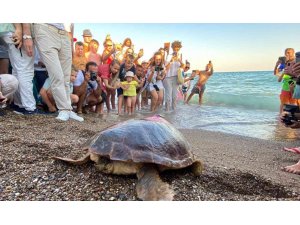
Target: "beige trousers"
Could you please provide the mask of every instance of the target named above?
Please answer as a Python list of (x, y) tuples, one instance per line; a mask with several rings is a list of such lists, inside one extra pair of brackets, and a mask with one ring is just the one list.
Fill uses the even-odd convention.
[(56, 105), (59, 110), (70, 110), (72, 109), (70, 97), (70, 78), (72, 61), (72, 57), (71, 42), (67, 32), (56, 28), (53, 26), (46, 24), (33, 24), (33, 28), (32, 30), (34, 38), (34, 41), (39, 51), (42, 60), (46, 67), (50, 81), (50, 86)]

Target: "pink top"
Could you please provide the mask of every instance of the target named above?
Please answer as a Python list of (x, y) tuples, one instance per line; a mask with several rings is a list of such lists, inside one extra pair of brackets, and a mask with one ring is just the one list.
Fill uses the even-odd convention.
[(110, 69), (108, 64), (102, 64), (104, 65), (100, 65), (98, 68), (98, 76), (99, 76), (103, 79), (108, 79), (108, 80), (112, 78), (112, 76), (110, 72)]

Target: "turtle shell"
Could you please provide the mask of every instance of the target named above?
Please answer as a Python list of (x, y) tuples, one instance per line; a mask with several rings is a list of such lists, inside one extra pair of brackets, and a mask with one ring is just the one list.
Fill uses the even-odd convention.
[(194, 161), (194, 157), (190, 150), (189, 144), (180, 132), (168, 122), (160, 116), (153, 116), (145, 119), (137, 120), (134, 119), (123, 122), (106, 129), (97, 134), (88, 141), (85, 146), (90, 151), (101, 156), (107, 157), (112, 160), (140, 163), (152, 163), (166, 166), (172, 168), (182, 168), (191, 165)]

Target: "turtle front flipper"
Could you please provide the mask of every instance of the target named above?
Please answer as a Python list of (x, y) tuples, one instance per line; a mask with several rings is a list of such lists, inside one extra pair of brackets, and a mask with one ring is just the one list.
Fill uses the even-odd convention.
[(52, 157), (52, 159), (57, 160), (63, 161), (74, 165), (81, 165), (87, 163), (89, 160), (90, 162), (90, 153), (87, 153), (86, 155), (81, 158), (80, 158), (76, 160), (70, 159), (71, 158), (56, 157)]
[(192, 171), (195, 176), (200, 176), (202, 173), (204, 168), (203, 164), (200, 160), (196, 160), (192, 165), (191, 168), (192, 166)]
[(139, 170), (137, 173), (138, 181), (136, 189), (138, 198), (139, 198), (145, 201), (172, 201), (173, 199), (174, 193), (172, 189), (170, 188), (169, 184), (164, 182), (160, 179), (158, 171), (155, 165), (151, 164), (144, 164)]

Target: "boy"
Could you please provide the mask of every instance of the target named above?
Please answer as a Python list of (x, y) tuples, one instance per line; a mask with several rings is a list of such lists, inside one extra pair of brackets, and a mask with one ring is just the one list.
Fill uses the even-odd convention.
[[(43, 86), (40, 91), (40, 94), (44, 103), (47, 105), (49, 112), (53, 113), (57, 111), (56, 106), (52, 93), (50, 86), (50, 80), (51, 79), (47, 78)], [(73, 94), (73, 84), (76, 79), (77, 75), (77, 71), (73, 65), (72, 67), (70, 79), (70, 84), (69, 82), (70, 88), (70, 93), (71, 103), (77, 103), (79, 99), (77, 95), (75, 94)]]
[(192, 72), (191, 77), (194, 77), (196, 73), (199, 77), (199, 79), (198, 81), (194, 86), (188, 98), (185, 103), (188, 104), (190, 100), (194, 94), (199, 94), (199, 105), (201, 105), (204, 92), (206, 87), (206, 83), (208, 80), (213, 74), (213, 66), (211, 62), (210, 60), (209, 62), (206, 66), (206, 69), (203, 71), (196, 71)]

